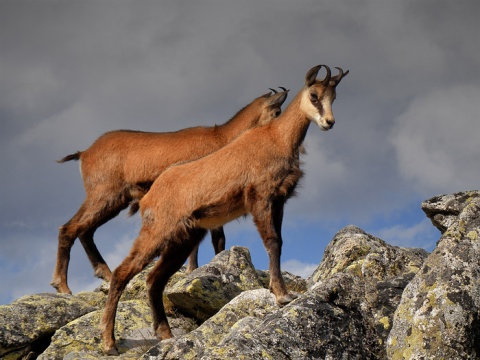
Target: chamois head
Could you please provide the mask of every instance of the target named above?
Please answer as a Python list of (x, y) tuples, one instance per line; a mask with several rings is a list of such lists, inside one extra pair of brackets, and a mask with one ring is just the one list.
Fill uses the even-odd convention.
[(258, 121), (255, 125), (260, 126), (265, 125), (271, 122), (271, 120), (277, 117), (281, 114), (281, 107), (286, 99), (288, 94), (288, 90), (282, 87), (279, 87), (284, 91), (280, 92), (270, 88), (273, 91), (263, 95), (256, 100), (260, 109), (259, 114)]
[[(345, 73), (341, 68), (337, 67), (339, 73), (332, 77), (330, 68), (326, 65), (318, 65), (308, 71), (306, 75), (306, 83), (301, 95), (301, 108), (309, 120), (315, 122), (324, 132), (330, 129), (334, 126), (335, 120), (332, 110), (332, 105), (336, 96), (336, 87), (344, 76), (348, 75), (349, 71), (348, 69)], [(322, 80), (317, 80), (316, 77), (319, 71), (322, 66), (326, 69), (326, 77)]]

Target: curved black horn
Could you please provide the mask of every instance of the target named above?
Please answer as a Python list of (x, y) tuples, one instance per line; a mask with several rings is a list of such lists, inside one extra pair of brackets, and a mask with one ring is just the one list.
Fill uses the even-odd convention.
[(315, 83), (316, 77), (322, 65), (317, 65), (309, 70), (306, 75), (305, 82), (307, 86), (311, 86)]
[(269, 89), (275, 93), (273, 94), (277, 94), (279, 92), (275, 90), (276, 89), (270, 88)]
[(345, 73), (342, 68), (338, 67), (334, 67), (339, 71), (339, 74), (338, 74), (331, 79), (332, 80), (335, 82), (335, 86), (338, 85), (338, 84), (342, 78), (346, 76), (349, 72), (349, 70), (348, 69)]
[(285, 88), (286, 87), (279, 86), (279, 88), (283, 90), (285, 92), (286, 91), (290, 91)]
[(322, 65), (325, 67), (327, 73), (325, 78), (324, 79), (323, 81), (322, 79), (322, 83), (324, 86), (328, 86), (331, 78), (331, 72), (330, 68), (326, 65)]
[(340, 78), (343, 77), (344, 72), (342, 68), (338, 67), (334, 67), (338, 70), (339, 70), (339, 75), (338, 73), (337, 77), (339, 76)]

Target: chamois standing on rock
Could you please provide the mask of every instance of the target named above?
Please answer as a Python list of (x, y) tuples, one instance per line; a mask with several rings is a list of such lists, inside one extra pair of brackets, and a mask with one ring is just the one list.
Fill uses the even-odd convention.
[[(287, 304), (295, 298), (296, 294), (289, 294), (281, 274), (280, 261), (282, 243), (281, 228), (285, 202), (292, 194), (302, 174), (300, 167), (300, 151), (310, 123), (314, 122), (324, 131), (331, 129), (335, 121), (332, 111), (332, 104), (336, 95), (336, 86), (348, 72), (338, 68), (339, 74), (332, 77), (330, 69), (324, 65), (318, 65), (308, 71), (305, 85), (278, 119), (266, 125), (249, 130), (218, 151), (198, 160), (169, 168), (156, 179), (150, 190), (140, 201), (140, 209), (142, 216), (142, 226), (129, 254), (113, 272), (109, 293), (101, 323), (104, 351), (108, 354), (118, 354), (115, 343), (114, 333), (115, 317), (119, 299), (129, 281), (158, 255), (158, 261), (147, 276), (148, 295), (153, 317), (153, 329), (159, 340), (172, 337), (162, 300), (163, 290), (168, 280), (182, 265), (192, 250), (202, 239), (208, 229), (216, 228), (243, 215), (251, 214), (269, 255), (270, 287), (279, 305)], [(326, 77), (320, 81), (315, 78), (322, 66), (326, 68)], [(164, 195), (163, 188), (169, 188), (169, 193)]]
[[(95, 245), (93, 236), (97, 228), (118, 215), (120, 211), (131, 205), (131, 214), (138, 208), (138, 200), (143, 197), (159, 174), (172, 164), (194, 160), (202, 157), (221, 148), (245, 131), (253, 127), (267, 124), (281, 113), (281, 107), (289, 92), (283, 87), (281, 93), (274, 90), (255, 99), (241, 110), (231, 119), (223, 125), (210, 127), (194, 127), (175, 132), (161, 133), (120, 130), (109, 132), (101, 136), (87, 150), (69, 155), (58, 161), (81, 160), (81, 172), (87, 197), (74, 216), (64, 225), (59, 228), (57, 259), (51, 284), (60, 293), (71, 293), (67, 283), (67, 274), (71, 248), (76, 238), (78, 237), (93, 267), (95, 276), (110, 282), (111, 271)], [(225, 237), (222, 226), (211, 230), (215, 254), (225, 249)], [(191, 271), (197, 267), (197, 247), (190, 257), (187, 271)]]

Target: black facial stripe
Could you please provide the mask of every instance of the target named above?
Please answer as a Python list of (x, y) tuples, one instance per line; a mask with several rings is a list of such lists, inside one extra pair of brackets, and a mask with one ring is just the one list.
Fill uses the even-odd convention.
[(315, 106), (321, 115), (323, 115), (324, 111), (321, 101), (320, 100), (316, 102), (311, 102), (313, 106)]

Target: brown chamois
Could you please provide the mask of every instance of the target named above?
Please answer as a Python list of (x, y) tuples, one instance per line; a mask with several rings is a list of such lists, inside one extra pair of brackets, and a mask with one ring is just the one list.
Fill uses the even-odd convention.
[[(95, 276), (110, 281), (111, 271), (95, 245), (93, 236), (97, 228), (118, 215), (120, 211), (131, 205), (131, 214), (138, 208), (138, 200), (143, 197), (159, 174), (172, 164), (186, 162), (200, 158), (223, 147), (243, 132), (253, 127), (267, 124), (281, 113), (281, 106), (287, 97), (288, 89), (279, 93), (274, 90), (255, 99), (241, 110), (225, 124), (211, 127), (194, 127), (175, 132), (161, 133), (120, 130), (109, 132), (101, 136), (87, 150), (69, 155), (58, 161), (81, 160), (81, 173), (87, 197), (74, 216), (64, 225), (59, 228), (57, 260), (51, 284), (60, 293), (71, 293), (67, 283), (67, 274), (71, 248), (76, 238), (78, 237), (93, 267)], [(215, 254), (225, 249), (225, 237), (222, 226), (211, 231)], [(197, 267), (197, 249), (192, 253), (188, 266), (188, 272)]]
[[(290, 302), (297, 296), (288, 292), (281, 274), (280, 261), (282, 243), (281, 228), (285, 201), (293, 194), (295, 187), (302, 175), (299, 156), (304, 138), (311, 121), (315, 122), (322, 130), (331, 130), (335, 121), (332, 111), (332, 104), (335, 98), (337, 85), (347, 73), (338, 68), (340, 74), (332, 76), (329, 68), (323, 64), (310, 69), (306, 76), (306, 83), (279, 118), (267, 125), (248, 130), (220, 150), (196, 161), (174, 166), (162, 173), (155, 181), (150, 190), (140, 201), (140, 209), (142, 216), (142, 226), (129, 254), (113, 272), (107, 301), (101, 323), (104, 351), (108, 354), (117, 354), (114, 336), (115, 315), (119, 299), (127, 283), (158, 255), (157, 263), (147, 276), (148, 295), (153, 317), (153, 329), (159, 340), (172, 337), (162, 301), (163, 290), (170, 277), (178, 271), (193, 249), (204, 236), (208, 229), (215, 228), (243, 215), (251, 214), (269, 255), (270, 288), (280, 306)], [(326, 77), (322, 80), (316, 80), (316, 75), (323, 65), (326, 70)], [(169, 189), (168, 194), (163, 193), (165, 188)]]

